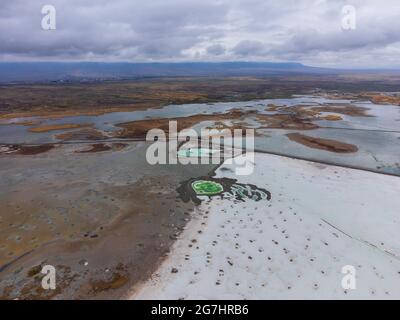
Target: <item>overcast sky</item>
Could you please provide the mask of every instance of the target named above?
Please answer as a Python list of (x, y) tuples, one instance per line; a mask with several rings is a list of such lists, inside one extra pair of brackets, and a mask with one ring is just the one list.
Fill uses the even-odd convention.
[[(129, 61), (133, 62), (162, 61), (292, 61), (316, 66), (357, 67), (400, 67), (400, 0), (216, 0), (26, 0), (0, 0), (0, 61), (40, 60), (99, 61)], [(56, 30), (44, 31), (41, 26), (42, 6), (51, 3), (56, 9)], [(353, 5), (356, 10), (356, 30), (343, 30), (342, 25), (342, 8), (346, 5)]]

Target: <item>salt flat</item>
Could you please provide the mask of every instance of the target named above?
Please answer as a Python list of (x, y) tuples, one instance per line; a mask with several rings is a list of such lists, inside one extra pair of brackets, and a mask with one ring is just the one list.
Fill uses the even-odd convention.
[[(234, 165), (223, 164), (216, 172), (216, 176), (238, 179), (239, 183), (251, 183), (272, 192), (272, 199), (259, 201), (247, 200), (243, 202), (219, 197), (206, 200), (195, 210), (191, 221), (173, 247), (169, 256), (154, 275), (134, 292), (133, 299), (294, 299), (300, 298), (313, 299), (359, 299), (400, 298), (400, 196), (400, 178), (392, 176), (292, 159), (273, 155), (256, 153), (253, 175), (239, 177), (234, 175)], [(345, 290), (341, 285), (343, 277), (342, 268), (347, 265), (354, 266), (356, 273), (356, 290)]]

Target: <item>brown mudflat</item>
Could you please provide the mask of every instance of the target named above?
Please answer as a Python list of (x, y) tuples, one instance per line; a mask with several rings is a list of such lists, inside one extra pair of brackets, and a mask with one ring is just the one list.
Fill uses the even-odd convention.
[(250, 127), (250, 125), (246, 123), (245, 118), (247, 116), (254, 117), (260, 124), (259, 128), (310, 130), (318, 128), (318, 126), (307, 119), (304, 119), (295, 115), (287, 114), (276, 114), (272, 115), (260, 114), (253, 110), (246, 111), (233, 109), (226, 113), (203, 114), (170, 119), (168, 118), (141, 120), (117, 124), (118, 127), (123, 129), (115, 135), (119, 138), (145, 138), (148, 131), (152, 129), (161, 129), (168, 135), (170, 121), (175, 120), (177, 121), (177, 131), (191, 127), (203, 121), (216, 121), (217, 127), (222, 128), (220, 121), (231, 120), (243, 120), (232, 125), (224, 125), (224, 128), (245, 129)]
[(384, 104), (399, 105), (400, 107), (400, 96), (398, 95), (389, 95), (381, 93), (369, 93), (365, 95), (365, 96), (374, 103), (377, 104)]
[(361, 107), (352, 105), (323, 105), (325, 106), (313, 107), (311, 109), (312, 111), (319, 112), (328, 112), (337, 113), (350, 116), (359, 117), (370, 117), (372, 116), (367, 114), (368, 108)]
[(257, 120), (261, 122), (262, 125), (261, 128), (274, 129), (283, 129), (304, 130), (310, 130), (317, 129), (319, 125), (312, 123), (310, 119), (294, 114), (273, 114), (275, 115), (258, 114), (256, 117)]
[(91, 126), (88, 124), (50, 124), (48, 125), (44, 125), (36, 127), (30, 128), (29, 130), (30, 132), (39, 133), (52, 131), (69, 129), (73, 129)]
[(0, 146), (0, 155), (2, 154), (23, 155), (35, 155), (39, 154), (44, 153), (54, 148), (54, 145), (50, 144), (38, 145), (32, 145), (32, 146), (13, 144), (15, 145), (10, 145)]
[(108, 137), (104, 135), (104, 133), (98, 130), (91, 128), (85, 128), (75, 131), (65, 132), (55, 135), (55, 138), (61, 140), (67, 141), (78, 140), (101, 140), (106, 138)]
[(163, 130), (167, 135), (169, 131), (169, 125), (170, 121), (177, 120), (177, 130), (179, 131), (183, 129), (191, 127), (203, 121), (211, 121), (232, 120), (239, 119), (244, 116), (254, 112), (250, 111), (243, 111), (234, 109), (226, 113), (221, 113), (194, 115), (192, 116), (175, 118), (171, 119), (167, 118), (155, 119), (151, 119), (141, 120), (117, 124), (118, 127), (122, 128), (122, 131), (118, 132), (116, 136), (120, 138), (145, 138), (148, 131), (152, 129), (159, 129)]
[(334, 140), (330, 139), (317, 138), (308, 136), (298, 133), (289, 133), (287, 135), (289, 139), (298, 143), (302, 144), (311, 148), (324, 150), (332, 152), (341, 153), (353, 153), (358, 151), (357, 146)]
[[(85, 209), (84, 214), (78, 212), (85, 201), (76, 199), (72, 202), (80, 205), (68, 207), (67, 223), (57, 220), (50, 225), (59, 236), (52, 236), (47, 229), (47, 223), (40, 221), (43, 215), (40, 205), (49, 205), (45, 197), (53, 193), (40, 191), (42, 198), (34, 196), (35, 202), (26, 201), (26, 214), (22, 203), (18, 203), (22, 213), (28, 221), (25, 225), (37, 225), (37, 229), (19, 230), (21, 241), (15, 244), (10, 240), (3, 244), (7, 246), (7, 253), (13, 251), (13, 256), (0, 255), (0, 299), (91, 299), (100, 298), (115, 299), (123, 297), (130, 289), (148, 278), (157, 268), (168, 253), (170, 247), (188, 220), (193, 207), (193, 203), (184, 203), (178, 198), (175, 189), (178, 183), (173, 176), (161, 179), (157, 176), (144, 178), (130, 185), (116, 186), (109, 186), (99, 192), (93, 199), (96, 203), (88, 203), (89, 212)], [(49, 264), (55, 266), (57, 273), (57, 290), (43, 290), (41, 286), (42, 276), (41, 272), (43, 266)], [(9, 227), (2, 235), (2, 240), (16, 234)], [(81, 191), (86, 196), (88, 192), (85, 186), (74, 186), (72, 190)], [(99, 210), (109, 213), (112, 217), (101, 220)], [(93, 217), (87, 221), (81, 216), (86, 213), (92, 213)], [(4, 218), (4, 221), (18, 225), (17, 221)], [(4, 207), (2, 214), (9, 211), (9, 207)], [(37, 242), (28, 241), (34, 235)], [(12, 218), (16, 213), (7, 213)], [(32, 216), (29, 212), (39, 212)]]
[(338, 115), (330, 114), (331, 115), (321, 116), (320, 119), (331, 121), (339, 121), (344, 119), (342, 117)]

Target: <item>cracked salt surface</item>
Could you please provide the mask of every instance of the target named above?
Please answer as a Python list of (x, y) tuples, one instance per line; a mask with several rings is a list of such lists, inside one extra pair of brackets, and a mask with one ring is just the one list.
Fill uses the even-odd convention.
[[(135, 299), (216, 299), (359, 299), (400, 298), (400, 199), (400, 178), (356, 170), (324, 165), (267, 154), (256, 154), (254, 174), (238, 177), (227, 169), (230, 165), (224, 165), (217, 170), (217, 177), (238, 178), (240, 183), (251, 183), (272, 192), (272, 200), (255, 202), (251, 200), (243, 202), (215, 197), (202, 203), (194, 213), (192, 220), (174, 246), (170, 255), (156, 273), (131, 297)], [(340, 284), (344, 276), (341, 272), (344, 265), (353, 265), (356, 270), (356, 290), (344, 290)]]

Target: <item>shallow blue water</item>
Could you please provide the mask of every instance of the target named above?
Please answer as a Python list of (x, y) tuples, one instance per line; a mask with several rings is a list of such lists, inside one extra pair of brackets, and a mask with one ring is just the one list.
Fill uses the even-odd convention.
[[(39, 120), (42, 124), (64, 124), (68, 123), (93, 124), (93, 127), (108, 132), (118, 130), (116, 124), (124, 122), (154, 118), (172, 118), (189, 116), (199, 114), (224, 113), (235, 108), (246, 110), (256, 110), (261, 113), (270, 114), (277, 113), (266, 111), (266, 106), (270, 104), (291, 106), (300, 105), (318, 106), (328, 103), (351, 103), (357, 106), (368, 108), (368, 114), (374, 117), (356, 117), (340, 115), (344, 120), (338, 121), (320, 120), (316, 122), (322, 128), (301, 132), (304, 134), (317, 137), (332, 139), (356, 145), (359, 149), (358, 153), (348, 154), (340, 154), (322, 150), (313, 149), (289, 140), (286, 136), (286, 133), (297, 131), (277, 129), (259, 130), (259, 134), (265, 132), (266, 137), (257, 137), (255, 141), (256, 149), (284, 154), (290, 156), (304, 157), (313, 160), (327, 161), (345, 165), (359, 166), (384, 172), (400, 174), (400, 107), (388, 105), (376, 105), (369, 102), (354, 102), (347, 100), (331, 100), (319, 97), (307, 96), (296, 96), (289, 99), (271, 99), (240, 102), (230, 102), (207, 104), (197, 104), (169, 105), (162, 108), (128, 112), (117, 112), (94, 116), (73, 116), (60, 119), (21, 118), (17, 121), (24, 121)], [(39, 143), (56, 142), (54, 135), (65, 130), (40, 133), (32, 133), (28, 131), (30, 127), (12, 124), (2, 124), (0, 128), (0, 143)], [(205, 122), (195, 127), (200, 128), (208, 125), (213, 122)], [(257, 127), (257, 122), (254, 118), (252, 123)]]

